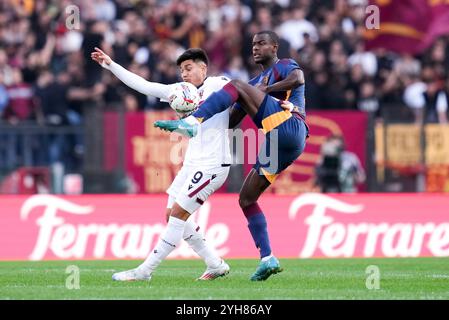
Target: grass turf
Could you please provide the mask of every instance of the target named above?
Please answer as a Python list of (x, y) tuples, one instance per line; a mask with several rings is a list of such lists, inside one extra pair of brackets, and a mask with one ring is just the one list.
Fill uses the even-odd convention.
[[(449, 258), (409, 258), (391, 259), (280, 259), (284, 272), (270, 277), (266, 282), (250, 282), (249, 278), (257, 266), (258, 260), (228, 260), (232, 272), (225, 278), (221, 278), (214, 281), (194, 281), (204, 270), (204, 263), (199, 260), (169, 260), (162, 263), (150, 282), (112, 282), (111, 277), (112, 273), (137, 266), (142, 261), (57, 261), (35, 262), (0, 262), (0, 299), (171, 299), (181, 300), (224, 299), (240, 300), (263, 299), (443, 299), (449, 299)], [(377, 266), (380, 271), (380, 290), (369, 290), (366, 286), (367, 277), (366, 268), (371, 265)], [(80, 289), (67, 289), (66, 281), (70, 274), (66, 273), (66, 268), (72, 264), (80, 269)]]

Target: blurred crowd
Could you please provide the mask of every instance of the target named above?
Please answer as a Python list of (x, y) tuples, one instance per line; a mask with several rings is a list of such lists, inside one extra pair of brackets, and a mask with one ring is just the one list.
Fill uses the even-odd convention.
[(3, 121), (14, 124), (26, 121), (52, 126), (82, 124), (86, 108), (125, 108), (128, 112), (168, 108), (152, 97), (146, 97), (126, 87), (110, 73), (104, 70), (89, 58), (94, 46), (100, 47), (119, 64), (151, 81), (170, 83), (180, 81), (175, 58), (188, 47), (203, 47), (208, 53), (211, 61), (209, 74), (225, 74), (232, 78), (248, 80), (260, 70), (251, 57), (252, 34), (262, 30), (275, 30), (281, 38), (279, 58), (292, 57), (298, 61), (306, 75), (306, 110), (342, 109), (372, 112), (378, 117), (399, 116), (415, 121), (447, 122), (447, 113), (449, 82), (449, 37), (441, 37), (421, 56), (399, 55), (380, 49), (369, 52), (364, 50), (365, 11), (367, 0), (166, 0), (2, 0), (0, 3), (0, 114)]

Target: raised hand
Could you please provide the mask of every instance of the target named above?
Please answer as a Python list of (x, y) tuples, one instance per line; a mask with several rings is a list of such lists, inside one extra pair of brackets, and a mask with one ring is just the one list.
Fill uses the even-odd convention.
[(91, 58), (98, 63), (103, 66), (105, 65), (103, 64), (109, 65), (112, 63), (112, 59), (100, 49), (96, 47), (95, 46), (95, 51), (91, 53)]

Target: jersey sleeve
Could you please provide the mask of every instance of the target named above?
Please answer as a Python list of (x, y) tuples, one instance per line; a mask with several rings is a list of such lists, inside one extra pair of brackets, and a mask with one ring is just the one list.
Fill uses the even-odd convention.
[(230, 79), (224, 76), (219, 76), (218, 78), (217, 76), (214, 82), (214, 91), (216, 91), (221, 90), (229, 81), (230, 83)]
[(169, 102), (168, 98), (172, 90), (172, 88), (177, 84), (167, 84), (169, 85), (165, 85), (165, 94), (160, 96), (159, 97), (160, 101), (163, 102)]
[(172, 85), (167, 85), (148, 81), (137, 75), (127, 70), (118, 64), (114, 62), (107, 68), (119, 79), (125, 84), (129, 87), (143, 94), (153, 96), (161, 99), (161, 101), (168, 101), (168, 97), (172, 89)]
[(298, 69), (300, 70), (301, 69), (297, 62), (295, 60), (291, 59), (283, 59), (279, 65), (278, 63), (279, 68), (279, 72), (281, 76), (283, 79), (287, 77), (292, 71)]

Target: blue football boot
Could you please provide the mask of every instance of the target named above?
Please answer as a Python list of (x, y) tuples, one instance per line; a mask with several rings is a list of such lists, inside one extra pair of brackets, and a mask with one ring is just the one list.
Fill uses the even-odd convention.
[(277, 258), (273, 256), (272, 257), (267, 260), (268, 261), (263, 261), (261, 260), (258, 267), (255, 272), (251, 277), (250, 280), (253, 281), (263, 281), (269, 278), (271, 275), (276, 274), (283, 271)]
[(177, 120), (160, 120), (155, 122), (153, 126), (160, 128), (160, 129), (172, 132), (175, 131), (186, 136), (190, 138), (196, 136), (198, 129), (198, 125), (194, 125), (187, 123), (184, 119), (181, 119)]

